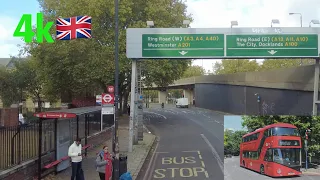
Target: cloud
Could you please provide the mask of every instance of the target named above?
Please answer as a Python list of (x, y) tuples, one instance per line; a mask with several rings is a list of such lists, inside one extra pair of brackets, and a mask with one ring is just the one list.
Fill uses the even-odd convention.
[[(10, 55), (17, 55), (19, 50), (20, 49), (16, 46), (19, 44), (21, 44), (24, 42), (19, 38), (13, 37), (13, 33), (19, 21), (19, 19), (14, 19), (10, 17), (6, 16), (0, 16), (0, 58), (3, 58), (10, 57)], [(24, 28), (21, 29), (24, 30)]]
[[(299, 15), (289, 15), (290, 12), (302, 13), (303, 27), (309, 27), (309, 22), (313, 19), (320, 19), (320, 0), (187, 0), (188, 9), (188, 13), (193, 14), (194, 21), (191, 25), (192, 28), (212, 28), (223, 27), (227, 28), (230, 27), (230, 21), (237, 20), (239, 25), (238, 27), (270, 27), (272, 19), (279, 19), (280, 23), (281, 24), (273, 26), (290, 27), (300, 27), (300, 19)], [(204, 60), (195, 60), (192, 64), (202, 66), (207, 70), (212, 70), (212, 64), (220, 60), (210, 60), (206, 59)]]

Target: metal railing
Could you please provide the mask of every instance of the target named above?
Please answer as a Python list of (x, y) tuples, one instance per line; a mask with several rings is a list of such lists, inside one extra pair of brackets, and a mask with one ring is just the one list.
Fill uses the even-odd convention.
[[(4, 170), (10, 168), (23, 162), (37, 157), (38, 151), (38, 139), (39, 133), (38, 135), (39, 123), (35, 122), (30, 124), (18, 126), (5, 127), (0, 130), (0, 170)], [(54, 126), (53, 121), (47, 121), (42, 125), (45, 130), (42, 134), (42, 153), (46, 153), (54, 150)]]

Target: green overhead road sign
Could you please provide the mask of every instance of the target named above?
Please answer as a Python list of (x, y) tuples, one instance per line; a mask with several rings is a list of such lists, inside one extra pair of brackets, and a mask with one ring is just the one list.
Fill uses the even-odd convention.
[(313, 35), (301, 34), (277, 34), (273, 35), (227, 35), (227, 39), (226, 44), (227, 48), (226, 55), (228, 57), (263, 57), (282, 56), (289, 57), (287, 56), (296, 57), (311, 57), (318, 56), (318, 35), (314, 34)]
[(219, 57), (224, 56), (224, 34), (142, 34), (142, 57), (158, 57), (162, 58), (167, 57), (181, 57), (185, 56), (192, 57), (197, 57), (201, 56), (208, 57), (212, 57), (216, 56)]
[(126, 50), (127, 58), (136, 59), (227, 59), (246, 58), (250, 59), (261, 58), (319, 58), (320, 28), (308, 27), (281, 28), (277, 27), (269, 27), (265, 28), (127, 28)]

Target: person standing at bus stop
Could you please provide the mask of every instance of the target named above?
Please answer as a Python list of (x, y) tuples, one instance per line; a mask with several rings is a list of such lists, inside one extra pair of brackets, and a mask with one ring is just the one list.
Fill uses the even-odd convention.
[(76, 180), (80, 180), (84, 179), (83, 175), (82, 164), (82, 150), (81, 139), (77, 138), (74, 142), (69, 148), (68, 152), (68, 156), (71, 157), (72, 165), (72, 171), (71, 180), (74, 180), (76, 177)]
[(112, 162), (113, 158), (111, 154), (108, 150), (108, 146), (104, 146), (102, 151), (98, 153), (98, 155), (96, 159), (96, 169), (99, 174), (100, 180), (111, 180), (112, 178), (112, 169), (113, 171)]

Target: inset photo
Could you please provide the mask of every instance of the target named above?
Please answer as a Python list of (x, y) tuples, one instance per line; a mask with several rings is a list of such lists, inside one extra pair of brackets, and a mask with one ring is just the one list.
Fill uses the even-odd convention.
[(294, 180), (320, 180), (320, 116), (233, 116), (229, 115), (224, 117), (224, 180), (264, 180), (281, 177), (281, 180), (294, 178)]

